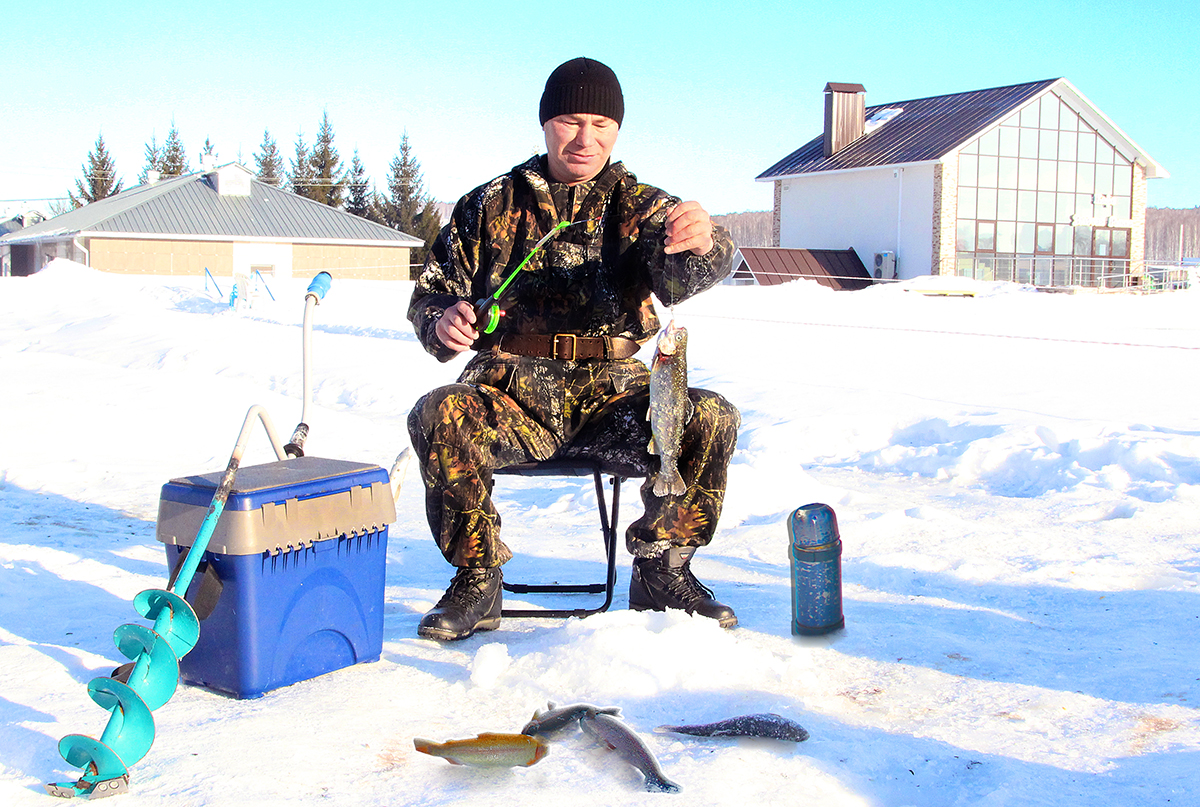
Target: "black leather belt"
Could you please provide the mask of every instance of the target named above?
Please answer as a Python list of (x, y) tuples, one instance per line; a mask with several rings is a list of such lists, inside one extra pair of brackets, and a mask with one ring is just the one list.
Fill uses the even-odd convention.
[(635, 355), (641, 347), (637, 342), (625, 337), (590, 337), (571, 334), (504, 334), (495, 340), (494, 345), (498, 350), (524, 356), (574, 361), (593, 359), (623, 359)]

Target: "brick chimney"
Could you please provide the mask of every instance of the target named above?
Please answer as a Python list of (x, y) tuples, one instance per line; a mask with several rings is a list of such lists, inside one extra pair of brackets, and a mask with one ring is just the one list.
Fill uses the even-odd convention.
[(831, 83), (824, 88), (825, 98), (823, 151), (825, 158), (833, 155), (863, 135), (865, 122), (865, 88), (860, 84)]

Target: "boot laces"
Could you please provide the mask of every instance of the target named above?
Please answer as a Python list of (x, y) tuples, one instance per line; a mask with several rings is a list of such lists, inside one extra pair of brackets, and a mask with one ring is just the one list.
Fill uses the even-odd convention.
[(446, 592), (438, 602), (436, 607), (459, 606), (471, 607), (482, 601), (487, 583), (488, 569), (462, 568), (456, 574)]
[(698, 580), (691, 571), (689, 565), (685, 564), (680, 568), (679, 573), (672, 578), (666, 587), (666, 591), (680, 602), (690, 606), (700, 601), (714, 598), (713, 592)]

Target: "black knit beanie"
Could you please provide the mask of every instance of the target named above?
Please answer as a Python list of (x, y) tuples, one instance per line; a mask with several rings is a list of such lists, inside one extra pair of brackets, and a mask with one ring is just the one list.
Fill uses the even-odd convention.
[(595, 60), (579, 57), (564, 63), (555, 69), (548, 78), (540, 103), (540, 122), (543, 126), (549, 119), (566, 114), (594, 114), (606, 116), (621, 124), (624, 112), (623, 95), (619, 82), (614, 72), (607, 66)]

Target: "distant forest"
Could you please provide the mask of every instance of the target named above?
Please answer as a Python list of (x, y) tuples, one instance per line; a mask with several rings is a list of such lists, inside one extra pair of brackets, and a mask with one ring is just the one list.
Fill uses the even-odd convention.
[(1148, 261), (1167, 263), (1178, 263), (1181, 257), (1200, 257), (1200, 206), (1189, 209), (1148, 208), (1146, 222), (1146, 257)]
[[(1183, 257), (1200, 257), (1200, 206), (1190, 209), (1148, 208), (1146, 219), (1146, 259), (1153, 262), (1174, 263), (1180, 261), (1181, 249)], [(759, 246), (772, 246), (772, 211), (754, 211), (712, 216), (715, 222), (727, 228), (738, 246), (754, 247)]]
[(736, 245), (740, 247), (757, 247), (772, 246), (772, 231), (773, 211), (754, 211), (712, 216), (714, 222), (726, 228), (730, 233)]

